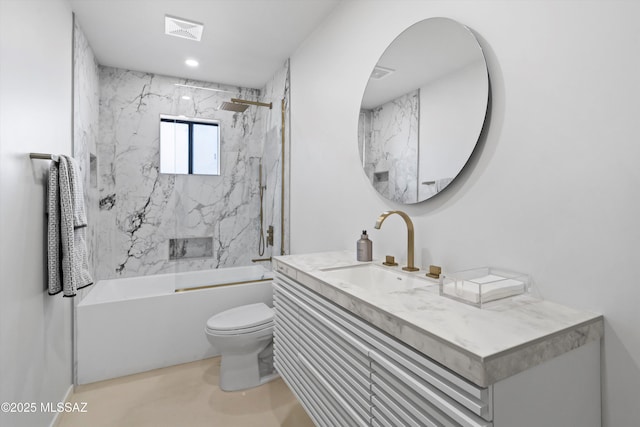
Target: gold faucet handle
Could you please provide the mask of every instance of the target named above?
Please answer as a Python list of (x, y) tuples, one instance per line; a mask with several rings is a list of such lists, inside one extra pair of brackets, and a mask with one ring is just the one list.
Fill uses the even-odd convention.
[(383, 262), (383, 265), (390, 266), (397, 266), (398, 264), (395, 260), (394, 256), (388, 255), (385, 258), (385, 262)]
[(426, 276), (436, 279), (437, 279), (440, 277), (441, 273), (442, 270), (440, 266), (430, 265), (429, 268), (429, 273), (426, 273)]

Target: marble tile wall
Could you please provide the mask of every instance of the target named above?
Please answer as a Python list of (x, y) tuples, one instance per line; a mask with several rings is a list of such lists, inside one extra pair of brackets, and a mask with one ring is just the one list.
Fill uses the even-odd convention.
[[(280, 161), (274, 146), (279, 139), (280, 101), (288, 87), (288, 63), (262, 90), (233, 87), (100, 66), (100, 124), (98, 148), (99, 182), (99, 219), (97, 275), (100, 279), (252, 264), (250, 259), (258, 257), (260, 196), (258, 181), (259, 165), (262, 158), (267, 187), (264, 197), (264, 206), (269, 224), (279, 218), (279, 204), (275, 192), (279, 179), (276, 171)], [(173, 175), (159, 174), (159, 114), (166, 114), (219, 120), (221, 128), (221, 176)], [(169, 240), (213, 237), (213, 257), (195, 259), (169, 260)], [(250, 107), (243, 113), (216, 110), (221, 102), (233, 97), (269, 101), (274, 98), (274, 108)], [(214, 90), (186, 88), (175, 84), (203, 87)], [(181, 99), (186, 94), (190, 99)]]
[(419, 89), (384, 104), (372, 110), (361, 110), (359, 139), (361, 156), (364, 155), (364, 169), (369, 179), (380, 194), (393, 201), (404, 203), (417, 203), (418, 188), (417, 184), (419, 116)]
[(99, 121), (99, 77), (98, 66), (93, 52), (79, 24), (74, 19), (73, 44), (73, 155), (79, 165), (80, 173), (82, 177), (86, 211), (88, 224), (86, 238), (90, 270), (94, 278), (97, 266), (96, 250), (97, 246), (98, 222), (98, 190), (95, 178), (97, 165), (96, 161)]

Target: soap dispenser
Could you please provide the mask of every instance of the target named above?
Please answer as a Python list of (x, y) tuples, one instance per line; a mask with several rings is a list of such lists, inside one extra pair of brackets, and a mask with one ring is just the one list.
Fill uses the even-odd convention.
[(368, 238), (367, 231), (363, 229), (361, 237), (357, 242), (357, 261), (372, 261), (372, 241)]

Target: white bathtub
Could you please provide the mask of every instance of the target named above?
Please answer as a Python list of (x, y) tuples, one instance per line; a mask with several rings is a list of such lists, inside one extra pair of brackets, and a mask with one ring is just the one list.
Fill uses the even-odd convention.
[[(77, 384), (84, 384), (220, 355), (218, 351), (210, 345), (203, 331), (208, 318), (222, 311), (239, 305), (262, 302), (272, 307), (272, 273), (261, 266), (251, 266), (99, 281), (76, 307)], [(225, 284), (233, 285), (179, 292), (175, 291), (180, 289)]]

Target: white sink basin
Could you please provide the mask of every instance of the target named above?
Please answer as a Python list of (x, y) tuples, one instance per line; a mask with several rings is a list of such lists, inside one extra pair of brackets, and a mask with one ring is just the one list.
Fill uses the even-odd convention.
[(373, 264), (364, 264), (348, 267), (342, 267), (322, 270), (321, 272), (316, 273), (316, 276), (332, 284), (344, 287), (355, 287), (368, 290), (388, 292), (399, 291), (404, 291), (417, 288), (437, 285), (437, 283), (421, 276), (425, 273), (410, 273), (402, 271), (400, 267), (388, 268)]

